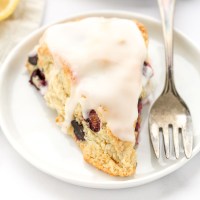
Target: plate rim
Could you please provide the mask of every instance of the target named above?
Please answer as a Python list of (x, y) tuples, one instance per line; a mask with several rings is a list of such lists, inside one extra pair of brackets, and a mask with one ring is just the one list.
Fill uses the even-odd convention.
[[(156, 180), (165, 176), (175, 171), (186, 164), (190, 160), (184, 158), (175, 165), (169, 166), (161, 171), (146, 176), (140, 179), (139, 181), (135, 179), (120, 181), (121, 182), (111, 181), (102, 181), (96, 182), (84, 180), (85, 181), (71, 178), (62, 177), (59, 173), (55, 173), (55, 171), (50, 170), (45, 167), (40, 163), (35, 160), (35, 158), (31, 158), (23, 149), (12, 137), (9, 133), (9, 131), (7, 128), (6, 121), (4, 124), (4, 120), (3, 113), (1, 107), (3, 106), (3, 102), (0, 98), (0, 126), (4, 135), (5, 135), (8, 141), (11, 145), (23, 158), (34, 166), (34, 167), (47, 174), (64, 181), (75, 185), (92, 188), (111, 189), (127, 188), (132, 187), (143, 185)], [(101, 16), (124, 17), (130, 17), (142, 19), (150, 22), (160, 26), (161, 23), (156, 19), (147, 15), (142, 14), (133, 12), (117, 10), (113, 11), (114, 10), (100, 10), (102, 11), (97, 11), (83, 12), (69, 16), (60, 20), (57, 20), (53, 22), (41, 27), (30, 34), (23, 39), (20, 43), (15, 46), (6, 58), (0, 69), (0, 88), (3, 87), (4, 74), (10, 61), (17, 53), (17, 50), (21, 48), (26, 42), (30, 41), (32, 37), (43, 32), (48, 27), (58, 23), (63, 23), (63, 22), (79, 18), (94, 16), (98, 16), (103, 15)], [(179, 37), (187, 42), (191, 46), (200, 54), (200, 48), (187, 36), (180, 31), (174, 29), (174, 33)], [(192, 158), (200, 151), (200, 143), (194, 148)]]

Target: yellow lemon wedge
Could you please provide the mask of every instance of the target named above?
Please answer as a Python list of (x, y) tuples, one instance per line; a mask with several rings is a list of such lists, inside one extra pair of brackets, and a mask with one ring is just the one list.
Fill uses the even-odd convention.
[(20, 0), (0, 0), (0, 21), (1, 21), (9, 17), (15, 10)]

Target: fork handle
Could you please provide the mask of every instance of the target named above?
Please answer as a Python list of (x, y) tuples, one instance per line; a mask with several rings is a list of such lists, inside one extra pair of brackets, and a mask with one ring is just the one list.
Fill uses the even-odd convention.
[(171, 92), (175, 94), (176, 96), (177, 92), (174, 85), (173, 63), (173, 27), (174, 15), (175, 1), (177, 0), (158, 0), (158, 4), (159, 6), (162, 23), (163, 33), (165, 49), (166, 70), (165, 86), (163, 92), (163, 94), (169, 92)]

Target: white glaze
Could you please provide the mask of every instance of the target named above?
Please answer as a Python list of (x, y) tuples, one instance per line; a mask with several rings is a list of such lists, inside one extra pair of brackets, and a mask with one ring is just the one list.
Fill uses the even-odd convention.
[(142, 84), (144, 88), (148, 83), (151, 78), (152, 78), (153, 74), (153, 69), (148, 65), (145, 66), (144, 64), (143, 69), (143, 73)]
[(40, 88), (40, 92), (43, 97), (46, 93), (48, 88), (47, 86), (41, 86)]
[(29, 56), (32, 57), (30, 56), (35, 56), (36, 55), (38, 51), (39, 45), (37, 45), (31, 50), (33, 51), (29, 52)]
[[(83, 117), (88, 118), (88, 112), (92, 109), (97, 109), (101, 107), (103, 111), (102, 115), (104, 116), (112, 133), (122, 140), (135, 142), (134, 128), (133, 125), (138, 116), (137, 108), (138, 100), (142, 90), (142, 67), (147, 55), (147, 51), (143, 37), (136, 24), (131, 20), (115, 18), (102, 18), (92, 17), (73, 22), (52, 26), (45, 32), (44, 39), (53, 55), (55, 60), (62, 59), (70, 68), (72, 72), (74, 80), (72, 85), (70, 98), (66, 102), (66, 124), (68, 127), (72, 119), (73, 112), (77, 103), (81, 104), (83, 111)], [(62, 67), (57, 65), (58, 68)]]

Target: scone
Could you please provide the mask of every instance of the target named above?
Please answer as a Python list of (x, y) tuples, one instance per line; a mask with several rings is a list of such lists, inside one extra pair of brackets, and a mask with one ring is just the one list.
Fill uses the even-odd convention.
[(149, 83), (149, 78), (144, 76), (150, 66), (147, 62), (147, 57), (148, 35), (145, 27), (141, 24), (132, 20), (116, 18), (91, 17), (55, 25), (47, 29), (41, 38), (38, 44), (30, 54), (27, 61), (26, 66), (30, 75), (30, 82), (36, 89), (40, 91), (49, 107), (56, 110), (58, 115), (56, 119), (57, 124), (61, 127), (62, 131), (69, 134), (79, 146), (86, 161), (101, 170), (111, 175), (118, 176), (129, 176), (135, 173), (136, 167), (136, 155), (135, 146), (137, 141), (141, 118), (140, 116), (142, 108), (142, 99), (145, 95), (145, 85)]

